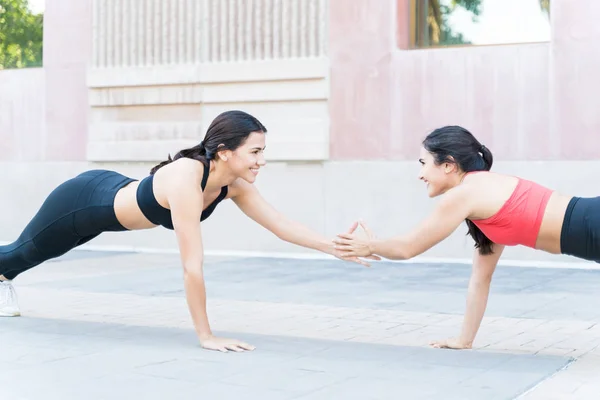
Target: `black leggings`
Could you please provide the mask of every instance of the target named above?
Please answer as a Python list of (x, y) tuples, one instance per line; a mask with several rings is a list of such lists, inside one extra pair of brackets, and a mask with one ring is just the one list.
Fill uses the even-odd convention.
[(565, 215), (561, 232), (561, 253), (572, 256), (591, 261), (600, 262), (600, 197), (588, 198), (573, 197), (569, 203)]
[(63, 183), (51, 192), (37, 213), (25, 228), (17, 240), (11, 244), (0, 247), (0, 274), (9, 280), (14, 278), (21, 273), (48, 260), (62, 255), (70, 250), (87, 242), (106, 231), (127, 231), (118, 221), (114, 211), (114, 199), (118, 190), (135, 180), (112, 171), (100, 170), (92, 170), (83, 173)]

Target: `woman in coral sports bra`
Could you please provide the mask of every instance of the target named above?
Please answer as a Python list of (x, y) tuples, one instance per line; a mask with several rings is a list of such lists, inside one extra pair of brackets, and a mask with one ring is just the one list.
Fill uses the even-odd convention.
[(600, 198), (582, 198), (563, 195), (530, 181), (516, 177), (489, 172), (493, 161), (492, 153), (467, 130), (458, 126), (447, 126), (435, 130), (423, 140), (419, 162), (423, 165), (418, 178), (426, 183), (429, 197), (443, 196), (432, 213), (414, 229), (407, 234), (386, 239), (375, 239), (367, 227), (360, 223), (367, 234), (367, 238), (350, 233), (339, 234), (334, 241), (336, 248), (349, 257), (365, 257), (374, 255), (395, 260), (406, 260), (421, 254), (449, 236), (465, 220), (469, 233), (475, 241), (473, 268), (468, 290), (467, 305), (461, 334), (458, 338), (431, 343), (435, 347), (462, 349), (471, 348), (485, 311), (492, 275), (505, 246), (523, 245), (555, 254), (565, 254), (592, 261), (600, 262), (600, 242), (594, 239), (600, 235)]

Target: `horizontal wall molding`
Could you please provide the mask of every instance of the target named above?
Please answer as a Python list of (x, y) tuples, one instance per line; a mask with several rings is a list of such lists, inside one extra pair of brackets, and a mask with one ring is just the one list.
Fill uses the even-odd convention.
[(87, 155), (88, 161), (103, 162), (116, 162), (139, 161), (156, 162), (166, 160), (170, 153), (172, 157), (179, 150), (192, 147), (198, 144), (198, 140), (185, 140), (135, 141), (94, 141), (88, 142), (87, 149)]
[(317, 79), (328, 77), (329, 61), (327, 57), (276, 60), (268, 60), (245, 62), (217, 63), (166, 65), (147, 67), (92, 68), (88, 71), (87, 80), (88, 87), (95, 88), (141, 86), (206, 83), (271, 81)]
[(189, 85), (175, 85), (92, 89), (89, 93), (89, 102), (92, 107), (129, 106), (140, 105), (167, 105), (180, 104), (266, 102), (309, 100), (327, 100), (329, 91), (328, 81), (322, 79), (318, 80), (268, 82), (223, 83), (204, 85), (195, 84)]

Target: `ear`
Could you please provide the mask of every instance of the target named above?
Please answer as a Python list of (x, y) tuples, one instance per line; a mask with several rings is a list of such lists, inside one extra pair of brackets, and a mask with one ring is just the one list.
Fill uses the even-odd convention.
[(222, 161), (227, 161), (229, 157), (228, 151), (220, 151), (222, 152), (218, 152), (217, 155)]
[(217, 147), (217, 157), (223, 161), (227, 161), (231, 156), (231, 151), (227, 150), (219, 150), (220, 146), (221, 148), (225, 145), (221, 144)]
[(455, 163), (450, 163), (446, 162), (448, 163), (444, 163), (444, 172), (448, 174), (449, 173), (451, 173), (457, 170), (457, 167)]

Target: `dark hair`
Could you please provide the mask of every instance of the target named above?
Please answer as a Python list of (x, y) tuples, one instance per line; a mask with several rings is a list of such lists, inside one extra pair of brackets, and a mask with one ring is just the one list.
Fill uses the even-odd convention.
[[(493, 156), (489, 149), (480, 143), (469, 131), (462, 127), (458, 126), (447, 126), (437, 129), (432, 132), (424, 139), (423, 144), (424, 148), (434, 156), (435, 163), (439, 165), (443, 163), (452, 163), (457, 164), (460, 169), (465, 172), (478, 171), (489, 171), (493, 163)], [(475, 241), (475, 248), (479, 249), (480, 254), (485, 255), (492, 253), (492, 241), (471, 221), (467, 219), (468, 233)]]
[(242, 111), (234, 110), (221, 113), (214, 119), (209, 127), (203, 140), (197, 146), (179, 151), (172, 159), (169, 153), (168, 159), (155, 166), (151, 169), (150, 174), (154, 174), (158, 169), (171, 162), (183, 157), (197, 160), (208, 166), (210, 160), (214, 158), (218, 151), (227, 150), (235, 150), (245, 142), (252, 132), (258, 132), (266, 133), (267, 129), (258, 119), (249, 114)]

